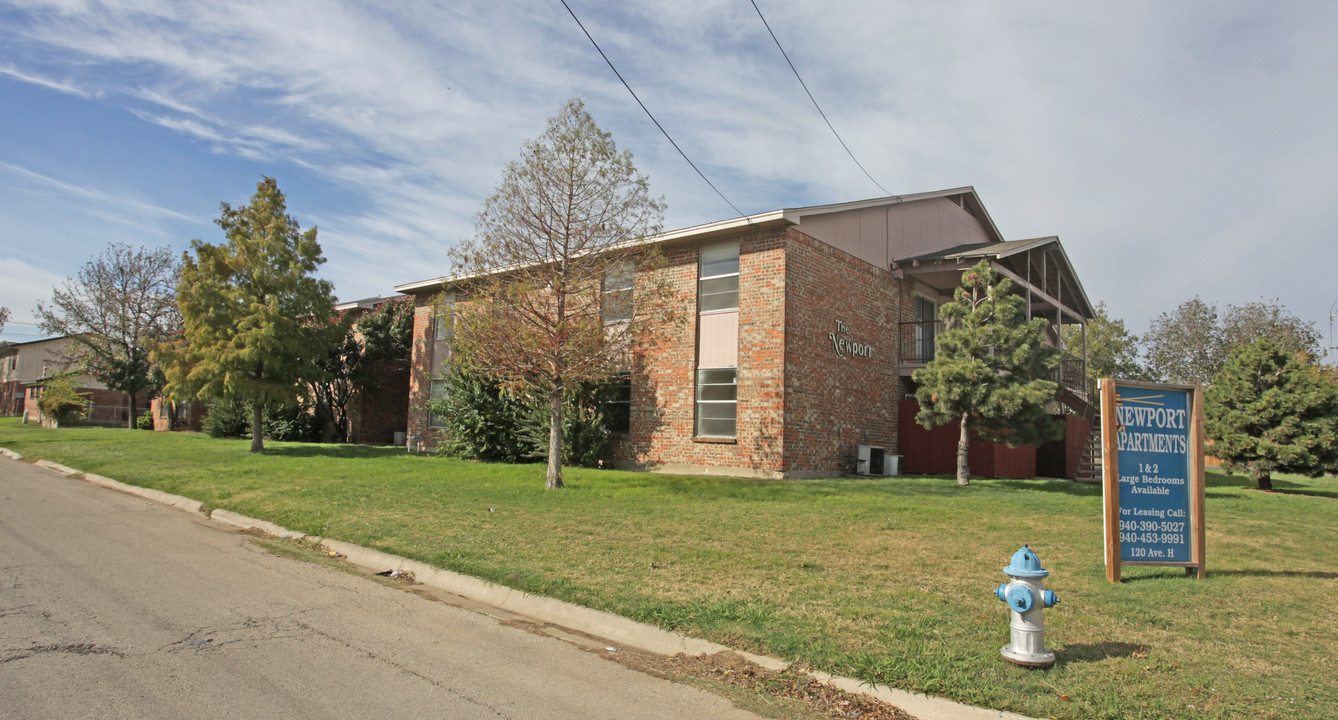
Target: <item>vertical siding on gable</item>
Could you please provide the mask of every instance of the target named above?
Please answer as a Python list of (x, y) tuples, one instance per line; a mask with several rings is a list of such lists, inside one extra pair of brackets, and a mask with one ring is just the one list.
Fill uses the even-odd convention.
[(887, 268), (892, 261), (962, 245), (992, 242), (993, 238), (974, 216), (947, 198), (935, 198), (901, 204), (809, 216), (801, 219), (798, 228), (802, 232), (881, 268)]

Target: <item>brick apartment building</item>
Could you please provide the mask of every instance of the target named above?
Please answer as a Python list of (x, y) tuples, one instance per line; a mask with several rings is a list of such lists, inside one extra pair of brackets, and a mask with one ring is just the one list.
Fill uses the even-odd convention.
[[(66, 371), (68, 363), (65, 358), (70, 340), (64, 336), (29, 342), (0, 344), (0, 415), (11, 416), (25, 415), (36, 423), (42, 420), (38, 402), (46, 379)], [(78, 389), (88, 400), (85, 423), (91, 424), (123, 426), (128, 423), (129, 410), (126, 394), (109, 389), (102, 383), (91, 377), (80, 376), (77, 383)], [(141, 393), (136, 399), (137, 413), (149, 410), (147, 393)]]
[[(938, 305), (950, 300), (964, 270), (984, 259), (1017, 284), (1033, 316), (1050, 318), (1049, 342), (1062, 346), (1061, 326), (1084, 324), (1094, 313), (1057, 237), (1005, 242), (972, 187), (935, 192), (769, 212), (665, 233), (646, 240), (662, 249), (668, 265), (656, 271), (669, 281), (690, 321), (631, 369), (627, 429), (617, 437), (614, 461), (623, 466), (655, 470), (781, 478), (831, 476), (869, 468), (857, 462), (863, 445), (920, 460), (928, 457), (929, 443), (922, 430), (901, 432), (906, 400), (915, 391), (910, 375), (933, 357)], [(434, 299), (467, 283), (469, 278), (441, 277), (395, 287), (415, 298), (414, 364), (409, 386), (408, 433), (411, 448), (431, 448), (437, 433), (426, 409), (433, 375), (444, 367), (449, 353), (442, 324), (434, 316)], [(1083, 348), (1069, 348), (1060, 378), (1066, 405), (1090, 421)], [(1090, 424), (1070, 422), (1070, 439), (1059, 446), (1070, 475), (1075, 471), (1074, 450), (1086, 444)]]

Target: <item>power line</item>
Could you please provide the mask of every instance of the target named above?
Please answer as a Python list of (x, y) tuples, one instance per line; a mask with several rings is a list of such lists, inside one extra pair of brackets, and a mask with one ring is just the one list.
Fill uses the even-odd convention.
[(858, 160), (836, 130), (821, 108), (799, 73), (778, 39), (763, 15), (755, 0), (749, 0), (767, 29), (770, 35), (813, 104), (835, 137), (850, 157), (869, 180), (888, 196), (894, 195), (879, 184)]
[(723, 194), (690, 159), (642, 102), (594, 39), (565, 0), (560, 0), (586, 36), (618, 78), (647, 115), (683, 158), (712, 189), (741, 217), (745, 217), (744, 213), (727, 198)]

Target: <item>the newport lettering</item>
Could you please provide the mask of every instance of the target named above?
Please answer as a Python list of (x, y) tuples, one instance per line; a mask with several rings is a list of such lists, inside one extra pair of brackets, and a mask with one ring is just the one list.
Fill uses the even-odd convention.
[(855, 357), (872, 358), (872, 345), (867, 343), (857, 343), (841, 337), (849, 332), (849, 328), (840, 320), (835, 320), (836, 331), (828, 334), (829, 339), (837, 356), (842, 358)]

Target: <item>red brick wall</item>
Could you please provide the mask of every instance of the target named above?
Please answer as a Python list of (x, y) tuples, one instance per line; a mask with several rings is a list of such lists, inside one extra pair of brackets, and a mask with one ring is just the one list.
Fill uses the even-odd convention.
[[(790, 228), (786, 237), (785, 385), (784, 451), (787, 476), (853, 472), (858, 444), (878, 445), (895, 454), (897, 446), (897, 401), (902, 393), (896, 344), (904, 301), (901, 283), (890, 273)], [(847, 351), (842, 358), (833, 346), (832, 336), (870, 347), (867, 357)], [(837, 320), (844, 324), (844, 333), (837, 327)]]
[(410, 374), (406, 369), (392, 373), (382, 373), (379, 386), (374, 390), (362, 390), (354, 398), (349, 411), (351, 428), (349, 441), (354, 443), (388, 445), (394, 443), (394, 432), (406, 432), (410, 402)]
[[(687, 319), (634, 360), (629, 433), (616, 441), (614, 461), (650, 468), (768, 476), (823, 475), (853, 471), (857, 444), (881, 445), (895, 453), (897, 446), (897, 403), (905, 389), (897, 371), (899, 322), (910, 315), (911, 296), (891, 273), (791, 229), (745, 230), (734, 236), (740, 241), (739, 351), (737, 436), (732, 440), (694, 438), (697, 308), (698, 245), (690, 244), (665, 248), (666, 266), (654, 271), (672, 287), (675, 308)], [(408, 388), (408, 427), (425, 448), (434, 445), (424, 406), (430, 391), (428, 372), (431, 358), (431, 298), (418, 296), (415, 315), (413, 369)], [(872, 348), (866, 356), (838, 356), (829, 337), (839, 319), (847, 330), (837, 336)]]
[(431, 383), (430, 371), (433, 336), (432, 322), (434, 311), (435, 296), (429, 293), (414, 296), (414, 323), (412, 341), (412, 361), (408, 387), (407, 419), (408, 439), (411, 447), (426, 450), (435, 449), (437, 442), (436, 432), (428, 427), (427, 403), (430, 397)]
[(696, 244), (666, 248), (667, 267), (657, 272), (673, 287), (676, 309), (687, 321), (639, 358), (633, 371), (630, 433), (615, 448), (615, 460), (649, 468), (738, 474), (779, 475), (785, 469), (780, 434), (784, 392), (785, 257), (782, 230), (745, 231), (731, 238), (715, 238), (711, 242), (738, 238), (740, 244), (739, 337), (736, 438), (695, 439), (695, 385), (697, 350), (697, 288), (699, 248)]

